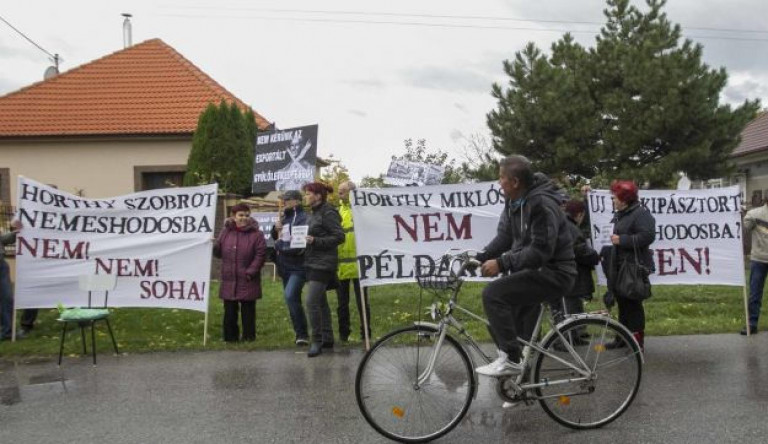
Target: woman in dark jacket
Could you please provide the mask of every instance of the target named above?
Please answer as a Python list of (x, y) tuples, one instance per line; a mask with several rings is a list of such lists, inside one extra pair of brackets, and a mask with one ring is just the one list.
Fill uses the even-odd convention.
[(306, 270), (304, 264), (305, 248), (291, 248), (289, 236), (282, 238), (283, 230), (290, 236), (295, 226), (307, 226), (307, 216), (301, 205), (302, 195), (298, 190), (288, 190), (281, 197), (285, 207), (282, 218), (273, 227), (272, 236), (275, 241), (275, 247), (277, 255), (277, 263), (284, 288), (284, 297), (295, 334), (295, 344), (301, 346), (309, 345), (309, 340), (306, 316), (302, 304), (302, 292), (306, 279)]
[(337, 246), (344, 242), (345, 237), (341, 224), (341, 219), (338, 211), (327, 202), (328, 193), (333, 192), (332, 188), (322, 183), (314, 182), (304, 186), (305, 196), (305, 203), (310, 207), (312, 212), (308, 221), (307, 247), (304, 256), (308, 284), (307, 309), (311, 326), (311, 344), (308, 353), (308, 357), (314, 357), (320, 354), (323, 348), (333, 348), (333, 336), (331, 312), (327, 300), (326, 291), (328, 286), (335, 278), (338, 265)]
[(588, 244), (580, 227), (586, 214), (586, 208), (582, 200), (571, 200), (565, 204), (565, 212), (569, 221), (568, 228), (573, 240), (574, 255), (578, 273), (575, 284), (571, 290), (563, 299), (564, 305), (559, 301), (553, 304), (553, 308), (568, 314), (580, 313), (584, 312), (583, 300), (591, 300), (595, 289), (592, 272), (600, 260), (597, 252)]
[(214, 243), (214, 255), (221, 259), (221, 281), (219, 295), (224, 302), (223, 339), (227, 342), (235, 342), (239, 340), (238, 319), (238, 311), (241, 311), (242, 323), (242, 341), (254, 341), (256, 335), (255, 312), (256, 300), (262, 297), (260, 277), (260, 271), (265, 262), (266, 242), (257, 222), (250, 218), (250, 210), (246, 204), (238, 204), (231, 208), (231, 217), (225, 221), (224, 227)]
[[(642, 350), (644, 343), (645, 316), (642, 300), (631, 299), (624, 297), (622, 289), (617, 287), (616, 278), (622, 264), (626, 261), (635, 261), (636, 257), (640, 264), (653, 272), (654, 268), (652, 253), (649, 247), (655, 239), (656, 233), (656, 223), (654, 218), (646, 208), (638, 203), (638, 189), (633, 181), (615, 181), (610, 188), (614, 206), (616, 211), (612, 222), (614, 226), (611, 242), (614, 250), (610, 254), (611, 260), (607, 267), (607, 275), (609, 292), (613, 297), (618, 305), (619, 321), (632, 332)], [(622, 341), (615, 344), (624, 344)]]

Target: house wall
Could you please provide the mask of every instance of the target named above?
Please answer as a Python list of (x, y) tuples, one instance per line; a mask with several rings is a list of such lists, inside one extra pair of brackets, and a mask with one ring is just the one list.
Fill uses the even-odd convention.
[(40, 182), (57, 186), (61, 190), (77, 194), (80, 190), (87, 198), (99, 198), (131, 193), (138, 190), (142, 184), (136, 182), (136, 171), (146, 170), (151, 171), (160, 166), (178, 170), (186, 165), (191, 145), (191, 137), (156, 137), (113, 139), (78, 139), (54, 141), (18, 141), (0, 140), (0, 169), (8, 169), (4, 179), (10, 182), (10, 205), (16, 205), (16, 176), (21, 175)]
[(747, 204), (751, 204), (751, 200), (753, 195), (756, 190), (761, 190), (763, 198), (768, 197), (768, 152), (761, 152), (750, 155), (741, 157), (734, 159), (738, 171), (746, 176), (746, 187), (745, 200)]

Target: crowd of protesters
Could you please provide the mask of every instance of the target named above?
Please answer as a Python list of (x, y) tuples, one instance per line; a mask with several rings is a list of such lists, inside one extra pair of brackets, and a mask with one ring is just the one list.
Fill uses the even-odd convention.
[[(353, 293), (358, 315), (360, 340), (371, 337), (371, 320), (367, 289), (360, 287), (353, 220), (349, 196), (356, 188), (354, 182), (346, 181), (338, 187), (339, 207), (333, 206), (327, 201), (333, 189), (322, 182), (305, 184), (301, 190), (286, 190), (280, 196), (281, 212), (269, 236), (274, 240), (273, 260), (282, 282), (284, 299), (297, 346), (308, 347), (307, 356), (314, 357), (335, 345), (332, 315), (326, 292), (336, 290), (339, 341), (349, 342), (352, 329), (349, 304)], [(559, 203), (558, 232), (564, 241), (559, 243), (560, 267), (566, 262), (574, 264), (567, 267), (568, 282), (560, 286), (550, 302), (555, 313), (567, 315), (584, 312), (584, 302), (592, 300), (595, 291), (594, 268), (600, 264), (607, 279), (607, 290), (601, 299), (607, 309), (617, 306), (619, 321), (631, 331), (640, 347), (644, 348), (645, 318), (643, 299), (622, 288), (621, 271), (630, 262), (651, 273), (655, 272), (650, 247), (655, 239), (655, 220), (649, 211), (639, 203), (637, 184), (628, 180), (614, 181), (610, 188), (615, 211), (610, 244), (597, 251), (593, 247), (587, 231), (589, 210), (586, 198), (568, 200), (567, 194), (546, 176), (536, 173), (527, 178), (521, 176), (519, 189), (509, 185), (518, 167), (505, 171), (503, 166), (499, 178), (506, 195), (505, 213), (521, 211), (521, 216), (539, 199), (547, 213), (551, 213), (548, 201)], [(261, 270), (269, 256), (265, 236), (245, 203), (233, 206), (220, 233), (213, 240), (213, 254), (221, 259), (221, 281), (219, 293), (224, 309), (222, 339), (227, 342), (252, 341), (256, 338), (256, 301), (262, 297)], [(756, 333), (764, 283), (768, 273), (768, 205), (753, 209), (746, 214), (744, 228), (752, 233), (752, 246), (749, 307), (750, 323), (741, 333)], [(8, 264), (0, 254), (0, 339), (10, 339), (12, 331), (13, 291)], [(506, 247), (492, 243), (479, 256), (484, 261), (483, 275), (493, 276), (506, 271), (515, 264), (504, 262)], [(484, 294), (484, 303), (494, 317), (504, 316), (501, 307), (510, 287), (501, 279), (490, 283)], [(37, 310), (24, 310), (18, 337), (23, 337), (34, 325)], [(0, 235), (0, 247), (12, 244), (21, 225), (13, 221), (10, 232)], [(512, 338), (505, 346), (508, 353), (519, 355)], [(493, 336), (508, 338), (511, 334), (497, 326)], [(525, 310), (519, 309), (515, 316), (521, 325), (525, 324)], [(510, 224), (511, 235), (524, 239), (527, 234), (514, 232), (517, 228)], [(520, 156), (512, 156), (511, 164), (520, 163)], [(295, 234), (303, 237), (303, 242), (294, 242)], [(495, 326), (507, 325), (497, 318)], [(536, 193), (545, 194), (547, 198), (538, 198)], [(584, 195), (589, 191), (587, 187), (581, 190)], [(615, 347), (626, 346), (618, 342)]]

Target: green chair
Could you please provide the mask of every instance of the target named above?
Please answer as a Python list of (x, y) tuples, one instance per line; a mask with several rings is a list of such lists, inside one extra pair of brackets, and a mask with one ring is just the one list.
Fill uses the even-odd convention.
[[(114, 348), (116, 354), (119, 354), (117, 345), (109, 321), (110, 312), (107, 308), (108, 298), (109, 291), (113, 290), (116, 286), (117, 275), (85, 275), (79, 277), (79, 288), (84, 291), (88, 291), (88, 304), (87, 308), (72, 308), (61, 310), (58, 321), (63, 323), (63, 328), (62, 332), (58, 365), (61, 366), (65, 338), (70, 323), (75, 323), (80, 327), (82, 344), (83, 350), (83, 354), (87, 354), (85, 334), (85, 327), (90, 326), (91, 330), (93, 365), (96, 366), (96, 357), (95, 334), (94, 326), (97, 321), (104, 321), (107, 326)], [(102, 308), (93, 308), (92, 303), (92, 292), (104, 292), (104, 304)]]

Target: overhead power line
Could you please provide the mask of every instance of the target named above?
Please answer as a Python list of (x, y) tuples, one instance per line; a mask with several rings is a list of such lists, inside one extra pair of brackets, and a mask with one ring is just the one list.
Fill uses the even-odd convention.
[[(172, 6), (176, 9), (227, 11), (249, 11), (273, 13), (287, 13), (333, 15), (376, 16), (408, 18), (421, 18), (471, 20), (503, 21), (508, 22), (541, 23), (584, 25), (604, 25), (604, 22), (569, 20), (532, 19), (512, 17), (496, 16), (455, 15), (413, 13), (402, 13), (371, 11), (325, 10), (284, 9), (268, 8), (227, 7), (181, 6)], [(686, 26), (682, 28), (690, 30), (720, 32), (768, 34), (768, 29), (745, 29), (710, 27), (699, 27)]]
[[(597, 34), (597, 30), (586, 30), (557, 28), (523, 27), (492, 25), (481, 25), (401, 21), (386, 21), (339, 19), (306, 18), (241, 15), (236, 16), (226, 15), (167, 14), (159, 14), (160, 16), (181, 18), (204, 19), (208, 20), (213, 19), (259, 20), (320, 23), (344, 23), (422, 27), (445, 28), (501, 30), (508, 30), (542, 32), (565, 32), (577, 34)], [(764, 38), (724, 36), (692, 35), (685, 36), (691, 39), (725, 40), (742, 41), (757, 41), (768, 42), (768, 37)], [(579, 22), (585, 25), (586, 22)]]
[(59, 58), (58, 54), (55, 55), (46, 50), (26, 35), (21, 31), (15, 27), (3, 17), (0, 15), (0, 21), (4, 22), (7, 25), (25, 39), (33, 45), (43, 52), (55, 62), (58, 64)]

